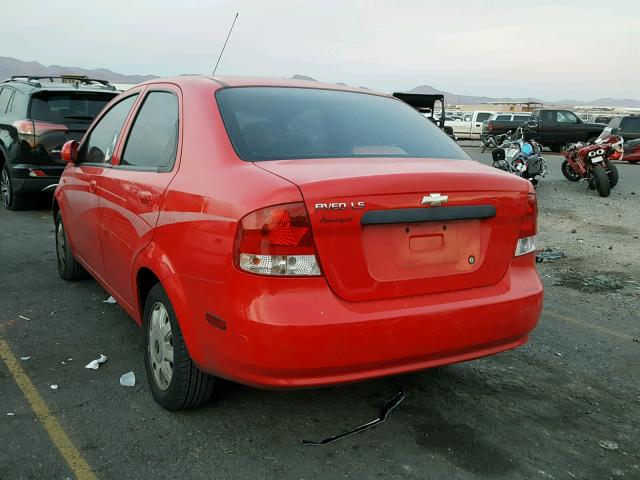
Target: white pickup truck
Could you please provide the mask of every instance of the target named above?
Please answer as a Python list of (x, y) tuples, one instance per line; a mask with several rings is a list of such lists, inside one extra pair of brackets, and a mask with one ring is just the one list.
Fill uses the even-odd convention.
[(451, 127), (455, 136), (459, 139), (480, 139), (482, 131), (483, 122), (489, 119), (489, 117), (495, 112), (483, 111), (473, 111), (469, 121), (465, 121), (467, 117), (465, 115), (465, 120), (450, 120), (445, 122), (445, 126)]

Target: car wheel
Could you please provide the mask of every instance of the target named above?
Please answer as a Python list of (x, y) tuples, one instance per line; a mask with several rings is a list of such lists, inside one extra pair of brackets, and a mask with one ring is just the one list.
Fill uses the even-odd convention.
[(187, 350), (174, 310), (168, 297), (161, 284), (158, 283), (152, 288), (147, 297), (144, 310), (145, 352), (145, 367), (150, 387), (155, 400), (164, 408), (171, 411), (194, 408), (204, 404), (211, 396), (216, 378), (201, 372), (191, 359)]
[(62, 279), (70, 281), (83, 279), (89, 277), (86, 271), (82, 266), (74, 257), (69, 246), (68, 239), (62, 219), (61, 213), (59, 210), (56, 216), (55, 229), (56, 250), (58, 271), (59, 275)]
[(573, 169), (569, 164), (567, 160), (564, 160), (561, 166), (561, 168), (562, 172), (566, 179), (572, 182), (576, 182), (580, 180), (580, 175), (576, 172)]
[(610, 187), (608, 175), (603, 167), (599, 165), (595, 165), (592, 170), (596, 189), (601, 197), (608, 197), (610, 193)]
[(6, 162), (5, 162), (0, 173), (0, 195), (3, 206), (10, 210), (24, 210), (26, 207), (25, 199), (20, 195), (14, 192), (9, 172), (9, 168)]
[(619, 179), (619, 175), (617, 167), (615, 164), (609, 161), (607, 167), (607, 171), (610, 187), (613, 188), (617, 185)]

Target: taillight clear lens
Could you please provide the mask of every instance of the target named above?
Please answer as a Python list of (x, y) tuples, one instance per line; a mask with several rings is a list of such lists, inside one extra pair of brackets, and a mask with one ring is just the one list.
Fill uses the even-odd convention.
[(309, 218), (303, 202), (274, 206), (259, 210), (248, 215), (241, 220), (238, 230), (236, 245), (236, 261), (239, 269), (252, 273), (266, 275), (295, 276), (317, 276), (321, 274)]
[(537, 220), (538, 212), (536, 195), (532, 193), (528, 193), (527, 205), (525, 213), (522, 220), (515, 253), (515, 256), (518, 256), (533, 252), (535, 251), (535, 238), (537, 231)]

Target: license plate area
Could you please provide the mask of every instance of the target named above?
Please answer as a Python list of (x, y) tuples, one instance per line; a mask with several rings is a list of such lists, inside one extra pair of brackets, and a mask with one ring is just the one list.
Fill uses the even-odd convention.
[(452, 221), (379, 225), (366, 225), (363, 229), (363, 249), (370, 276), (381, 282), (439, 277), (476, 271), (482, 263), (481, 251), (482, 247), (482, 219)]
[(591, 158), (592, 163), (598, 163), (603, 161), (605, 159), (601, 156), (595, 156)]

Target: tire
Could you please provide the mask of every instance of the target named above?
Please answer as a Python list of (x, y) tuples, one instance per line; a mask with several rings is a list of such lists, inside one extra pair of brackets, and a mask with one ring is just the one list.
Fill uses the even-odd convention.
[(172, 411), (195, 408), (204, 404), (211, 396), (216, 379), (199, 370), (190, 357), (179, 326), (174, 310), (168, 297), (161, 284), (157, 283), (151, 290), (146, 299), (143, 319), (144, 323), (145, 366), (150, 388), (154, 398), (164, 409)]
[(569, 164), (567, 160), (564, 160), (562, 164), (561, 169), (563, 174), (566, 179), (572, 182), (576, 182), (580, 180), (580, 175), (573, 170)]
[(88, 274), (82, 266), (74, 257), (69, 246), (67, 236), (62, 219), (61, 213), (59, 210), (56, 216), (55, 227), (56, 253), (57, 259), (58, 273), (61, 278), (68, 281), (73, 281), (88, 278)]
[(0, 199), (4, 208), (15, 211), (27, 209), (27, 203), (23, 195), (20, 195), (14, 192), (11, 178), (9, 168), (6, 162), (4, 162), (0, 174)]
[(609, 161), (607, 167), (607, 171), (610, 187), (613, 188), (617, 185), (619, 179), (619, 175), (617, 167), (614, 163), (610, 162)]
[(609, 179), (607, 173), (604, 168), (600, 165), (595, 165), (592, 169), (593, 176), (596, 189), (601, 197), (608, 197), (610, 193), (610, 188)]

